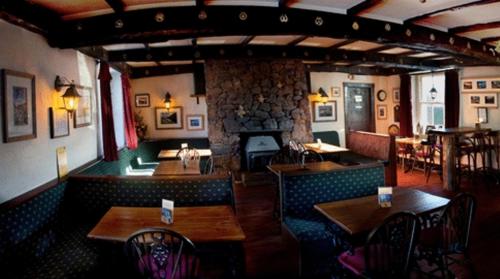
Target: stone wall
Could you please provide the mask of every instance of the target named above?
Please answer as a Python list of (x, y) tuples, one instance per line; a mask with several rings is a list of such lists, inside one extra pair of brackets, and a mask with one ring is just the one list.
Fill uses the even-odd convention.
[(239, 135), (240, 131), (275, 130), (282, 130), (282, 139), (285, 144), (290, 138), (302, 142), (308, 142), (312, 140), (311, 122), (307, 94), (306, 78), (304, 66), (300, 60), (283, 59), (263, 60), (239, 59), (237, 60), (206, 60), (205, 67), (208, 120), (208, 136), (214, 153), (229, 154), (239, 161)]

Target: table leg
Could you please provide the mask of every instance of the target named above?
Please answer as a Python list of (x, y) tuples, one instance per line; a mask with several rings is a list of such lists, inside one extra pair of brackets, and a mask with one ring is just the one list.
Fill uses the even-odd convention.
[(443, 136), (443, 163), (442, 167), (443, 171), (443, 189), (453, 191), (458, 189), (457, 181), (456, 164), (456, 151), (455, 136), (451, 135), (452, 136)]

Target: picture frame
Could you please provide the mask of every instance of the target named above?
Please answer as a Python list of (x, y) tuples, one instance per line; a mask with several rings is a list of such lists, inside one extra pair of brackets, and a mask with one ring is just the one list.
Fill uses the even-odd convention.
[(470, 106), (474, 107), (478, 107), (481, 106), (481, 96), (476, 94), (468, 96), (468, 101)]
[(35, 76), (31, 74), (6, 69), (2, 69), (1, 76), (2, 81), (1, 98), (2, 103), (3, 141), (8, 142), (20, 141), (25, 140), (37, 138), (36, 113), (36, 101)]
[(74, 128), (79, 128), (91, 125), (92, 123), (92, 99), (91, 88), (87, 87), (78, 87), (80, 97), (77, 108), (74, 113), (73, 117), (74, 123)]
[(186, 126), (188, 131), (204, 130), (204, 116), (202, 115), (186, 115)]
[(150, 107), (150, 95), (147, 93), (141, 93), (135, 95), (135, 107), (141, 108), (142, 107)]
[(387, 109), (387, 105), (377, 105), (377, 119), (379, 120), (383, 120), (387, 119), (387, 115), (388, 113)]
[(400, 101), (400, 88), (393, 88), (392, 94), (393, 98), (393, 102), (395, 103), (399, 103)]
[(163, 107), (155, 107), (155, 127), (157, 130), (168, 129), (183, 129), (183, 121), (182, 106), (177, 106), (175, 107), (171, 107), (167, 112), (167, 109)]
[(331, 87), (331, 96), (334, 97), (340, 97), (341, 95), (340, 91), (340, 87)]
[(480, 107), (478, 108), (477, 109), (477, 118), (478, 116), (477, 122), (483, 124), (488, 123), (488, 108), (484, 107)]
[(70, 132), (69, 123), (69, 113), (64, 109), (53, 108), (49, 108), (50, 133), (51, 138), (58, 138), (62, 137), (69, 136)]
[(461, 82), (461, 89), (462, 93), (500, 93), (500, 77), (492, 77), (490, 78), (483, 78), (463, 79)]
[(329, 101), (325, 103), (316, 101), (314, 102), (313, 103), (313, 122), (332, 122), (337, 121), (337, 102), (335, 101)]
[(491, 93), (489, 94), (483, 94), (481, 100), (481, 106), (486, 107), (494, 107), (494, 108), (498, 107), (498, 101), (497, 94), (495, 93)]
[(400, 122), (400, 105), (395, 105), (393, 109), (394, 115), (394, 122)]

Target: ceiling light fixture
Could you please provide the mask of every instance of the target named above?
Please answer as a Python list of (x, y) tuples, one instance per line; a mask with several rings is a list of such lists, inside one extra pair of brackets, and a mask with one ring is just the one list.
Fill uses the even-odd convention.
[(432, 100), (435, 100), (437, 96), (438, 91), (436, 89), (434, 83), (434, 77), (433, 72), (431, 72), (432, 82), (432, 87), (429, 92), (430, 95)]

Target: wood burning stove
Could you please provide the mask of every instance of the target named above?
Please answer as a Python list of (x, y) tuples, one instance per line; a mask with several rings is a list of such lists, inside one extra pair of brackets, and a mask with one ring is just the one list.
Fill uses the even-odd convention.
[(273, 155), (281, 149), (273, 136), (252, 136), (249, 137), (245, 147), (246, 168), (250, 171), (263, 169), (267, 164)]

